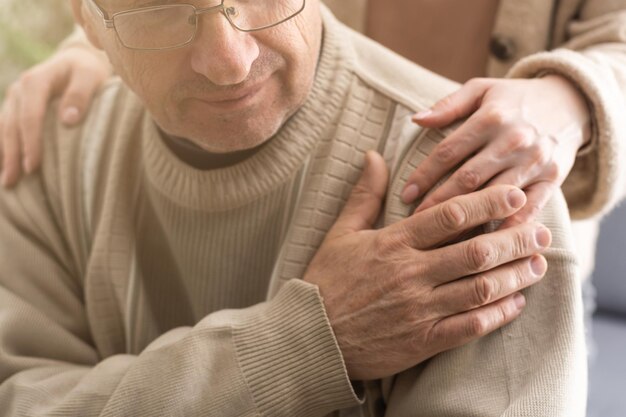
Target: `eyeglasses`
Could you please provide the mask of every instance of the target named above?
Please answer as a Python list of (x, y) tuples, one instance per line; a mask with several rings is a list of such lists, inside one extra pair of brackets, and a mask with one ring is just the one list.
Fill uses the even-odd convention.
[(114, 29), (122, 45), (127, 48), (137, 50), (163, 50), (179, 48), (192, 42), (196, 35), (198, 27), (198, 16), (207, 13), (222, 13), (234, 28), (243, 32), (252, 32), (270, 28), (285, 22), (299, 14), (305, 7), (306, 0), (221, 0), (220, 5), (204, 8), (198, 8), (189, 4), (177, 4), (138, 8), (120, 12), (110, 15), (105, 11), (93, 0), (86, 0), (92, 11), (103, 19), (105, 27)]

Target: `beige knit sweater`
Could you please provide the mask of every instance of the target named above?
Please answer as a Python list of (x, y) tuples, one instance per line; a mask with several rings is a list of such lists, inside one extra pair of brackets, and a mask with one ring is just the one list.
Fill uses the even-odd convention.
[[(400, 203), (399, 193), (408, 175), (442, 137), (442, 132), (419, 130), (408, 118), (457, 86), (411, 64), (343, 27), (324, 11), (325, 39), (314, 86), (305, 105), (264, 148), (248, 160), (229, 168), (202, 172), (184, 164), (165, 146), (156, 126), (134, 95), (117, 80), (106, 86), (82, 127), (68, 129), (56, 123), (53, 111), (48, 119), (45, 158), (42, 174), (25, 179), (14, 191), (0, 193), (0, 416), (19, 415), (93, 416), (383, 416), (583, 416), (585, 398), (585, 365), (580, 302), (565, 199), (559, 194), (550, 202), (541, 219), (552, 231), (555, 243), (546, 254), (550, 267), (545, 280), (527, 291), (527, 307), (521, 319), (477, 342), (446, 353), (388, 380), (369, 382), (355, 395), (316, 287), (298, 280), (336, 217), (359, 174), (365, 150), (378, 149), (394, 170), (383, 223), (387, 225), (408, 215), (411, 209)], [(582, 204), (590, 189), (567, 196), (571, 204)], [(579, 188), (592, 187), (599, 179), (592, 174)]]

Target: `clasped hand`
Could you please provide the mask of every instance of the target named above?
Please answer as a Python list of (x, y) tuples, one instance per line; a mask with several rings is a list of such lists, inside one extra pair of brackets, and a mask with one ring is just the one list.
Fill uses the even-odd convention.
[(461, 232), (494, 220), (511, 216), (524, 206), (526, 199), (522, 191), (512, 186), (496, 186), (471, 194), (454, 198), (413, 215), (406, 219), (383, 229), (373, 230), (385, 195), (388, 173), (381, 155), (371, 152), (366, 156), (366, 167), (345, 207), (306, 271), (304, 280), (317, 285), (322, 295), (328, 316), (344, 358), (351, 379), (365, 380), (386, 377), (411, 367), (440, 352), (463, 344), (482, 336), (511, 321), (519, 315), (526, 301), (519, 291), (539, 281), (546, 271), (547, 262), (539, 253), (550, 244), (551, 236), (548, 229), (538, 223), (526, 223), (451, 245), (440, 246)]

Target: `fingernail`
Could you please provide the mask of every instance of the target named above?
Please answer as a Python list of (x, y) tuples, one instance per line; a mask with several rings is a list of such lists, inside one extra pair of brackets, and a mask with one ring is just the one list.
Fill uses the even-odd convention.
[(522, 294), (518, 293), (514, 295), (514, 302), (517, 308), (520, 309), (521, 309), (525, 306), (526, 302), (525, 303), (525, 298)]
[(419, 193), (419, 187), (415, 184), (411, 184), (406, 187), (402, 193), (401, 198), (404, 204), (409, 204), (415, 200), (418, 197)]
[(531, 260), (531, 269), (534, 275), (537, 276), (542, 276), (546, 271), (546, 263), (545, 258), (544, 258), (540, 256), (534, 256)]
[(71, 125), (76, 124), (79, 120), (79, 112), (78, 108), (74, 107), (67, 107), (63, 112), (62, 116), (62, 120), (64, 124)]
[(507, 196), (507, 200), (509, 204), (511, 207), (516, 209), (520, 208), (524, 205), (525, 201), (525, 196), (523, 192), (518, 189), (514, 189), (509, 192)]
[(535, 235), (537, 244), (541, 247), (543, 248), (547, 247), (550, 243), (551, 237), (550, 233), (547, 228), (543, 227), (539, 227), (541, 228), (538, 228)]
[(430, 109), (426, 109), (428, 110), (424, 110), (417, 113), (413, 116), (413, 120), (421, 120), (429, 116), (434, 112)]

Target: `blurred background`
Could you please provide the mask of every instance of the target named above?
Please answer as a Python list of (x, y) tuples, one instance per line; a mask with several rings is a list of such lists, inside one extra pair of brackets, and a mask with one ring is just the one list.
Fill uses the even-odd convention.
[(31, 66), (53, 53), (58, 43), (72, 30), (73, 24), (69, 0), (0, 0), (0, 98), (4, 96), (5, 89), (18, 75), (22, 70)]

